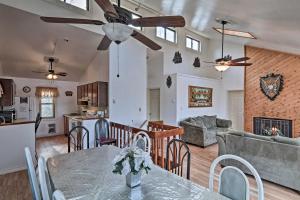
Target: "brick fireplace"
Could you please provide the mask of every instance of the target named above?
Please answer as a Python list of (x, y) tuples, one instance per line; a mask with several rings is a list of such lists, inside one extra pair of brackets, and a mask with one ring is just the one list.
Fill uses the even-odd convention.
[(254, 134), (261, 135), (275, 135), (279, 134), (279, 135), (287, 137), (292, 138), (293, 132), (292, 133), (293, 127), (292, 128), (293, 125), (292, 120), (284, 119), (269, 118), (261, 117), (254, 117), (253, 120), (253, 130)]

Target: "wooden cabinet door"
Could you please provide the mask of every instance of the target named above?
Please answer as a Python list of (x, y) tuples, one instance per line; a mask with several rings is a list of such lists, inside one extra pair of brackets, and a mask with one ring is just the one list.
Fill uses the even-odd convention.
[(14, 105), (14, 101), (15, 91), (14, 81), (11, 79), (0, 79), (0, 82), (3, 88), (3, 93), (4, 93), (1, 99), (0, 100), (0, 105), (5, 106), (10, 106)]
[(101, 107), (108, 107), (108, 83), (106, 82), (99, 82), (98, 89), (98, 106)]
[(87, 89), (87, 85), (83, 85), (82, 88), (83, 86), (83, 98), (87, 99), (86, 98), (88, 97), (87, 92), (88, 92)]
[(80, 105), (80, 100), (82, 96), (82, 90), (81, 92), (82, 88), (81, 86), (77, 86), (77, 104)]
[(96, 83), (92, 83), (92, 106), (97, 107), (98, 107), (98, 86), (99, 82), (94, 82)]
[(87, 94), (89, 101), (92, 101), (92, 95), (93, 89), (92, 88), (93, 84), (88, 84), (87, 87), (88, 88), (87, 91), (88, 91)]

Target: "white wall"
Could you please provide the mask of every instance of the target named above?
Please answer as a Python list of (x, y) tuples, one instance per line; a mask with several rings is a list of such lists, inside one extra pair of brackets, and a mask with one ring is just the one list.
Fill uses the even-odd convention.
[[(52, 83), (45, 79), (30, 79), (26, 78), (8, 77), (0, 77), (3, 78), (12, 78), (16, 85), (16, 96), (28, 96), (32, 97), (36, 99), (36, 111), (40, 110), (39, 109), (39, 103), (38, 98), (35, 97), (35, 91), (36, 87), (57, 87), (59, 91), (59, 97), (56, 98), (55, 117), (54, 119), (43, 119), (38, 130), (37, 135), (38, 137), (43, 136), (48, 136), (48, 123), (56, 123), (56, 130), (57, 134), (63, 134), (63, 114), (73, 113), (77, 111), (77, 88), (78, 82), (60, 81), (55, 81)], [(22, 90), (24, 86), (28, 86), (31, 88), (31, 92), (26, 94)], [(65, 95), (65, 91), (72, 91), (74, 95), (70, 97)]]
[[(222, 94), (222, 89), (220, 80), (215, 79), (211, 79), (204, 77), (199, 77), (183, 74), (177, 74), (177, 122), (178, 122), (186, 118), (191, 117), (205, 115), (216, 115), (219, 117), (224, 117), (224, 113), (220, 112), (220, 108), (224, 106)], [(212, 100), (212, 107), (194, 108), (189, 108), (188, 105), (188, 98), (189, 100), (188, 91), (188, 87), (191, 86), (198, 86), (211, 88), (213, 89)]]
[(0, 145), (0, 175), (22, 170), (26, 169), (25, 157), (24, 150), (25, 147), (29, 147), (31, 151), (32, 156), (34, 156), (35, 150), (35, 142), (34, 123), (27, 124), (20, 124), (16, 125), (0, 126), (0, 138), (1, 136)]
[[(113, 121), (125, 124), (133, 125), (137, 126), (141, 125), (143, 121), (147, 119), (147, 102), (146, 98), (147, 94), (147, 73), (146, 54), (146, 50), (145, 46), (136, 41), (130, 38), (127, 42), (120, 44), (119, 49), (119, 58), (117, 51), (118, 47), (116, 44), (112, 44), (109, 55), (109, 64), (110, 68), (109, 73), (109, 104), (110, 120)], [(120, 77), (117, 79), (118, 69), (118, 59), (119, 59)]]
[[(167, 87), (166, 82), (166, 81), (162, 83), (161, 88), (161, 94), (160, 99), (161, 97), (160, 112), (161, 120), (163, 120), (166, 124), (175, 125), (177, 124), (177, 95), (177, 79), (176, 74), (171, 74), (173, 75), (170, 75), (172, 80), (172, 84), (170, 88)], [(164, 78), (165, 81), (169, 75), (165, 75)]]
[(86, 69), (80, 80), (81, 84), (89, 83), (99, 81), (108, 82), (109, 80), (109, 51), (96, 51), (95, 56), (91, 61), (89, 65)]

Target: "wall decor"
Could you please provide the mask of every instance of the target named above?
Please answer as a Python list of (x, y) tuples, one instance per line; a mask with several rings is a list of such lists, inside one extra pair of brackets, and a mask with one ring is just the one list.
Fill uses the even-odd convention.
[(24, 86), (22, 90), (23, 90), (24, 93), (28, 93), (31, 92), (31, 88), (28, 86)]
[(193, 66), (196, 68), (200, 68), (201, 67), (200, 58), (198, 57), (196, 57), (194, 61)]
[(65, 94), (67, 96), (72, 96), (73, 94), (73, 92), (71, 91), (66, 91)]
[(212, 96), (213, 90), (214, 89), (210, 88), (195, 86), (189, 86), (189, 97), (188, 101), (189, 107), (212, 107)]
[(182, 63), (182, 57), (180, 52), (178, 50), (177, 53), (176, 51), (173, 59), (173, 62), (176, 64)]
[(283, 76), (279, 74), (270, 73), (263, 77), (260, 77), (260, 86), (261, 90), (265, 96), (267, 96), (272, 102), (278, 96), (283, 88), (284, 83)]
[(166, 82), (167, 87), (170, 88), (172, 84), (172, 80), (171, 76), (168, 76)]

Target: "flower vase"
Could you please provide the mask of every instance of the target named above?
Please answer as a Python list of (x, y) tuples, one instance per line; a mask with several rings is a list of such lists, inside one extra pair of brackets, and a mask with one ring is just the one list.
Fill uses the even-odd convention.
[(126, 175), (126, 183), (128, 187), (133, 188), (140, 185), (141, 183), (141, 172), (137, 172), (139, 173), (135, 175), (132, 173), (130, 173)]

